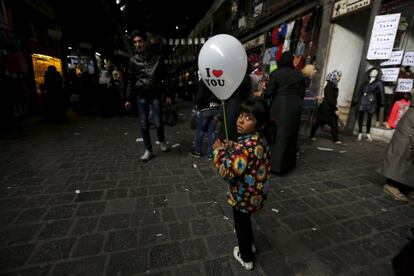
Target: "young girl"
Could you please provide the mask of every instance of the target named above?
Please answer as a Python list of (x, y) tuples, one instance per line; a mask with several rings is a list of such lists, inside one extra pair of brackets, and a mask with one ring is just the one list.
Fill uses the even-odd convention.
[(234, 223), (238, 241), (238, 246), (234, 247), (233, 253), (236, 260), (238, 260), (245, 269), (249, 270), (253, 269), (253, 254), (255, 250), (251, 225), (250, 214), (261, 209), (266, 198), (269, 187), (268, 179), (270, 172), (270, 152), (266, 143), (259, 133), (260, 129), (266, 120), (267, 114), (265, 106), (261, 100), (255, 99), (249, 99), (241, 104), (238, 118), (236, 123), (239, 136), (237, 143), (227, 140), (223, 142), (218, 139), (214, 145), (214, 163), (219, 173), (229, 185), (227, 201), (233, 208)]

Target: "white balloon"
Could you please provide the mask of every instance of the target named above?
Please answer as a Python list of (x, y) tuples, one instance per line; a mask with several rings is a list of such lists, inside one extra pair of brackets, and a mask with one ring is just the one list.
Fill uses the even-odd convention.
[(233, 36), (225, 34), (219, 34), (208, 39), (201, 49), (198, 58), (198, 67), (202, 79), (209, 89), (221, 100), (226, 100), (231, 96), (241, 83), (245, 77), (247, 66), (247, 57), (246, 52), (242, 44)]

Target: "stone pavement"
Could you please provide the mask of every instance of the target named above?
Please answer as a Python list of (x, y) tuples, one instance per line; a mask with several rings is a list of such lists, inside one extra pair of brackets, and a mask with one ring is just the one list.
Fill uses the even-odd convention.
[[(252, 216), (257, 250), (255, 268), (252, 272), (245, 272), (232, 256), (232, 250), (236, 242), (233, 230), (231, 209), (225, 202), (225, 185), (213, 170), (211, 162), (204, 158), (197, 159), (188, 154), (195, 133), (189, 127), (189, 107), (181, 105), (178, 126), (165, 128), (171, 151), (163, 154), (155, 145), (155, 158), (146, 164), (138, 160), (143, 148), (142, 142), (135, 142), (140, 135), (135, 117), (100, 118), (71, 116), (71, 124), (49, 126), (32, 120), (19, 130), (1, 133), (0, 141), (0, 275), (224, 275), (393, 275), (389, 260), (407, 243), (407, 229), (414, 224), (414, 204), (393, 201), (381, 191), (384, 178), (375, 172), (385, 146), (379, 143), (357, 142), (346, 136), (347, 146), (333, 146), (329, 139), (329, 133), (321, 133), (317, 142), (305, 145), (296, 170), (285, 177), (272, 177), (269, 200), (263, 211)], [(320, 151), (317, 147), (331, 148), (335, 151)]]

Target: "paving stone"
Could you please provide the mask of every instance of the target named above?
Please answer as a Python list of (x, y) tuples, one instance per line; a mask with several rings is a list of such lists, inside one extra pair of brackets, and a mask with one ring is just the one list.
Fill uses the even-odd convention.
[(106, 192), (105, 199), (125, 198), (127, 197), (128, 189), (126, 188), (122, 189), (117, 189), (109, 190)]
[(216, 233), (222, 233), (233, 232), (234, 228), (232, 221), (224, 219), (223, 217), (213, 217), (209, 218), (210, 225), (212, 225), (215, 230)]
[(306, 216), (302, 215), (296, 215), (294, 216), (289, 217), (285, 218), (282, 218), (281, 221), (289, 226), (289, 228), (293, 231), (306, 230), (310, 229), (315, 226)]
[(0, 246), (11, 246), (17, 244), (31, 241), (40, 229), (40, 224), (27, 224), (29, 225), (24, 225), (12, 226), (2, 229), (0, 233)]
[(89, 192), (82, 192), (78, 194), (77, 195), (75, 201), (76, 202), (83, 202), (92, 201), (96, 201), (101, 199), (103, 194), (103, 191), (93, 191)]
[(203, 236), (208, 235), (214, 233), (214, 230), (210, 223), (207, 219), (195, 219), (197, 220), (192, 220), (190, 223), (192, 231), (196, 236)]
[(377, 242), (370, 238), (364, 238), (366, 239), (359, 240), (355, 242), (355, 245), (361, 248), (362, 248), (376, 258), (383, 258), (391, 255), (391, 251), (387, 249), (381, 245)]
[(23, 265), (27, 260), (35, 247), (34, 243), (30, 244), (26, 244), (17, 246), (9, 247), (1, 247), (0, 250), (0, 268), (3, 269), (19, 268), (23, 266)]
[(160, 212), (158, 210), (152, 209), (148, 209), (143, 211), (137, 212), (131, 214), (131, 226), (135, 227), (138, 226), (142, 226), (152, 224), (157, 224), (161, 222)]
[(202, 263), (190, 263), (192, 264), (177, 265), (174, 269), (174, 274), (177, 276), (192, 276), (196, 275), (205, 276), (204, 267)]
[(105, 210), (105, 208), (106, 202), (98, 202), (96, 203), (85, 203), (81, 205), (80, 206), (77, 211), (75, 216), (78, 217), (86, 216), (90, 216), (102, 214)]
[(33, 267), (26, 269), (19, 270), (15, 270), (15, 271), (3, 274), (0, 275), (4, 276), (41, 276), (48, 275), (49, 271), (51, 270), (51, 266), (46, 266), (42, 265), (39, 267)]
[(153, 196), (152, 200), (153, 204), (153, 207), (156, 208), (167, 207), (168, 205), (168, 200), (166, 196), (167, 195), (159, 195), (157, 196)]
[(203, 240), (201, 239), (194, 239), (196, 240), (191, 240), (183, 241), (182, 244), (183, 252), (185, 260), (188, 261), (200, 260), (204, 259), (208, 255), (207, 248)]
[(166, 244), (153, 246), (150, 250), (149, 256), (150, 268), (153, 269), (180, 264), (184, 262), (184, 258), (180, 243), (172, 243), (170, 244)]
[(358, 246), (354, 243), (347, 243), (334, 248), (335, 254), (348, 264), (347, 265), (353, 268), (358, 266), (362, 266), (367, 265), (375, 261), (375, 258), (366, 251), (365, 249)]
[(0, 225), (3, 227), (8, 225), (15, 220), (18, 215), (20, 211), (21, 210), (16, 210), (14, 211), (10, 211), (0, 212)]
[(2, 199), (0, 202), (0, 211), (11, 210), (19, 208), (19, 207), (25, 203), (25, 198), (20, 197), (18, 198), (12, 198)]
[[(26, 187), (22, 187), (17, 189), (16, 190), (12, 195), (13, 197), (26, 196), (37, 195), (42, 193), (42, 191), (46, 188), (43, 186), (30, 186)], [(45, 191), (48, 192), (50, 191)], [(58, 187), (60, 187), (59, 185)]]
[(45, 225), (44, 226), (38, 237), (40, 239), (47, 239), (61, 237), (66, 235), (69, 231), (74, 221), (72, 220), (59, 220), (61, 221), (56, 221), (49, 223)]
[(104, 247), (105, 251), (111, 252), (120, 250), (133, 248), (137, 247), (137, 234), (135, 230), (122, 230), (118, 231), (113, 231), (108, 233), (108, 236)]
[(68, 218), (72, 217), (76, 209), (76, 205), (63, 205), (65, 206), (50, 207), (46, 215), (44, 216), (44, 220), (57, 219), (61, 219)]
[(132, 198), (125, 198), (121, 199), (115, 199), (107, 200), (106, 203), (105, 213), (121, 213), (130, 212), (136, 209), (136, 201)]
[(68, 193), (64, 194), (52, 195), (48, 201), (47, 201), (46, 205), (60, 205), (69, 203), (73, 202), (74, 199), (76, 195), (75, 193)]
[(197, 214), (196, 210), (193, 205), (185, 205), (187, 206), (177, 207), (176, 206), (175, 211), (177, 220), (181, 220), (183, 221), (198, 217), (198, 212)]
[(167, 225), (155, 224), (157, 225), (152, 225), (141, 227), (139, 230), (139, 234), (138, 238), (140, 247), (141, 246), (146, 246), (153, 245), (165, 242), (169, 240), (169, 234), (168, 230)]
[(320, 230), (332, 240), (332, 241), (337, 242), (343, 242), (348, 241), (356, 237), (344, 227), (338, 224), (332, 224), (322, 227)]
[(108, 215), (102, 216), (98, 227), (98, 231), (104, 231), (117, 229), (126, 228), (129, 226), (130, 222), (130, 215), (131, 214), (128, 213), (124, 214), (120, 214)]
[(348, 265), (347, 265), (331, 251), (324, 251), (317, 254), (319, 255), (320, 260), (330, 268), (334, 274), (332, 275), (338, 275), (341, 273), (348, 272), (350, 269)]
[(96, 228), (98, 224), (99, 218), (100, 217), (92, 217), (88, 218), (82, 218), (78, 219), (76, 224), (72, 231), (71, 235), (81, 235), (93, 232)]
[(77, 245), (76, 245), (72, 254), (72, 257), (79, 257), (91, 255), (96, 255), (101, 251), (105, 236), (101, 233), (96, 233), (98, 234), (94, 234), (83, 236), (78, 240)]
[(232, 275), (236, 275), (232, 269), (231, 267), (231, 263), (232, 261), (227, 257), (220, 257), (222, 258), (218, 258), (211, 260), (207, 261), (204, 263), (204, 267), (206, 272), (206, 275), (227, 275), (231, 276)]
[(197, 204), (196, 207), (198, 214), (203, 217), (208, 217), (222, 215), (222, 211), (217, 204), (211, 203), (200, 203), (202, 204)]
[(188, 223), (184, 222), (180, 222), (182, 223), (172, 223), (168, 225), (168, 230), (170, 239), (174, 241), (177, 240), (187, 239), (191, 238), (190, 228), (189, 227)]
[(164, 222), (173, 222), (177, 220), (175, 213), (173, 208), (163, 208), (162, 210), (161, 208), (161, 213), (163, 223)]
[(326, 211), (336, 219), (339, 220), (349, 219), (354, 217), (353, 216), (352, 213), (346, 208), (341, 206), (340, 207), (330, 208), (330, 209)]
[(142, 272), (147, 271), (148, 267), (148, 249), (139, 249), (137, 250), (132, 250), (124, 252), (112, 254), (110, 258), (109, 262), (106, 268), (106, 275), (110, 276), (115, 275), (133, 275)]
[(173, 194), (168, 194), (166, 195), (168, 202), (168, 206), (172, 207), (177, 206), (181, 206), (190, 204), (188, 197), (188, 192), (182, 192)]
[(353, 220), (343, 221), (342, 224), (344, 226), (351, 232), (355, 235), (358, 236), (363, 236), (371, 233), (372, 231), (371, 227), (365, 223), (363, 219), (351, 219)]
[(306, 197), (302, 198), (303, 202), (304, 202), (314, 210), (317, 209), (322, 208), (327, 206), (327, 204), (321, 200), (314, 196), (308, 196), (310, 197)]
[(110, 180), (106, 181), (100, 181), (92, 183), (92, 184), (90, 188), (92, 190), (99, 190), (111, 188), (115, 188), (117, 185), (117, 181), (115, 180)]
[(226, 255), (230, 252), (232, 252), (234, 246), (232, 246), (237, 244), (237, 240), (235, 235), (232, 233), (228, 233), (224, 234), (209, 236), (206, 238), (206, 242), (210, 251), (211, 255), (216, 257), (222, 255)]
[(136, 203), (136, 208), (137, 210), (141, 210), (147, 208), (153, 208), (152, 199), (152, 197), (143, 197), (142, 195), (138, 197), (136, 197), (135, 205)]
[(312, 230), (299, 234), (298, 235), (298, 236), (300, 240), (306, 248), (316, 251), (327, 247), (332, 244), (331, 243), (325, 234), (324, 234), (318, 230)]
[(45, 242), (39, 246), (37, 248), (32, 257), (30, 261), (31, 264), (46, 262), (56, 260), (64, 259), (68, 258), (71, 250), (76, 242), (76, 238), (65, 238), (67, 239), (56, 240)]
[(53, 270), (52, 275), (73, 276), (80, 276), (85, 275), (86, 272), (88, 276), (98, 276), (103, 275), (106, 257), (104, 256), (97, 256), (93, 257), (71, 261), (60, 263), (55, 266)]

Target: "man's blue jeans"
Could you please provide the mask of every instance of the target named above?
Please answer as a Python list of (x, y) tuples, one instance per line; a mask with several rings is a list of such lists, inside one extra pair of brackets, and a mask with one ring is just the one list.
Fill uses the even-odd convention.
[(203, 135), (205, 131), (207, 132), (208, 142), (208, 148), (207, 152), (209, 157), (213, 156), (213, 145), (215, 137), (215, 132), (216, 122), (214, 117), (218, 114), (218, 108), (210, 108), (199, 112), (197, 123), (196, 131), (195, 146), (195, 152), (202, 154)]
[(138, 105), (139, 117), (140, 125), (144, 143), (145, 149), (152, 152), (152, 146), (150, 132), (150, 117), (149, 119), (150, 107), (152, 111), (152, 121), (156, 128), (158, 139), (161, 143), (165, 141), (164, 128), (161, 117), (161, 102), (160, 98), (148, 99), (138, 97), (137, 101)]

